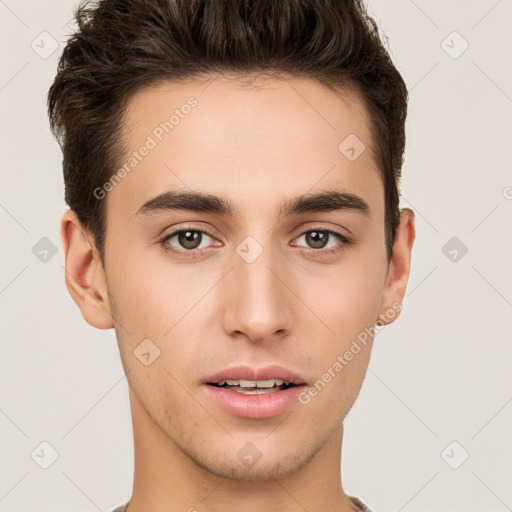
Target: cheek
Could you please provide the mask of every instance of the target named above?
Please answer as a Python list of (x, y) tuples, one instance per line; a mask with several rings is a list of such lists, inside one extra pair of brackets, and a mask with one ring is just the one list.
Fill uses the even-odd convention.
[(299, 276), (296, 283), (300, 285), (300, 296), (304, 302), (318, 318), (312, 326), (316, 329), (322, 329), (318, 333), (335, 340), (335, 344), (340, 348), (367, 327), (374, 324), (378, 316), (382, 294), (385, 272), (381, 261), (363, 256), (353, 255), (354, 263), (348, 260), (337, 268), (333, 267), (317, 272), (313, 275)]
[(318, 317), (303, 324), (307, 333), (304, 337), (319, 341), (313, 354), (318, 362), (319, 373), (317, 377), (320, 381), (316, 387), (321, 390), (314, 399), (317, 405), (326, 410), (337, 410), (342, 417), (347, 412), (357, 396), (365, 376), (371, 352), (373, 329), (378, 316), (386, 267), (377, 256), (371, 256), (371, 251), (365, 251), (367, 255), (359, 254), (347, 259), (334, 273), (331, 269), (322, 275), (316, 275), (315, 279), (301, 280), (301, 289), (305, 302)]
[(130, 255), (109, 271), (109, 287), (116, 300), (118, 319), (134, 337), (149, 337), (162, 338), (187, 312), (193, 304), (193, 300), (197, 301), (201, 295), (189, 278), (183, 266), (157, 265), (151, 265), (147, 258)]

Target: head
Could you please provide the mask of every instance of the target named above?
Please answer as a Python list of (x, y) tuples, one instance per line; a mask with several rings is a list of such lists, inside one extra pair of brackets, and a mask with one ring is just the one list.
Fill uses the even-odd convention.
[[(64, 49), (48, 98), (51, 126), (62, 147), (66, 201), (71, 209), (62, 218), (62, 238), (66, 256), (66, 284), (87, 321), (97, 328), (115, 328), (134, 407), (196, 463), (220, 475), (243, 479), (278, 477), (305, 465), (340, 427), (357, 396), (368, 365), (375, 324), (389, 324), (398, 317), (408, 277), (414, 231), (412, 211), (399, 209), (399, 186), (404, 148), (407, 88), (380, 40), (377, 27), (359, 1), (256, 1), (114, 0), (81, 5), (77, 10), (78, 28)], [(235, 416), (216, 406), (205, 391), (205, 379), (222, 369), (239, 364), (256, 367), (279, 363), (301, 377), (308, 391), (288, 415), (257, 420)], [(236, 453), (251, 440), (264, 455), (253, 468), (241, 465)]]

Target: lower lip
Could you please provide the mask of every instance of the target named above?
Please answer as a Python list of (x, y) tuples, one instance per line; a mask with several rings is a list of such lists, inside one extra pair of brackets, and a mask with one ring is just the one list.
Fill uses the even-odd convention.
[(246, 394), (217, 387), (206, 383), (204, 387), (209, 396), (225, 411), (230, 414), (245, 418), (258, 419), (268, 418), (278, 416), (294, 405), (298, 401), (298, 397), (302, 391), (306, 388), (306, 384), (293, 386), (286, 389), (264, 394)]

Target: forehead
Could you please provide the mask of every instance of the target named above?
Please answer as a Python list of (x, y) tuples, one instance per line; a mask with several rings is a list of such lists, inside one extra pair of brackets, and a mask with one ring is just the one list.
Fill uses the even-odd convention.
[(118, 203), (130, 216), (148, 199), (169, 189), (201, 190), (216, 195), (231, 196), (236, 202), (257, 208), (271, 202), (272, 197), (282, 199), (286, 190), (293, 196), (311, 191), (317, 184), (323, 189), (334, 186), (367, 197), (369, 203), (378, 199), (380, 180), (374, 157), (374, 149), (367, 112), (358, 96), (348, 91), (334, 91), (313, 80), (292, 78), (257, 78), (250, 83), (236, 78), (216, 77), (179, 83), (168, 82), (145, 88), (131, 97), (124, 112), (123, 133), (125, 153), (120, 164), (128, 169), (127, 175), (108, 196), (108, 201)]
[[(178, 82), (166, 82), (147, 87), (137, 92), (129, 99), (124, 115), (124, 135), (129, 143), (136, 143), (155, 130), (157, 139), (160, 125), (164, 131), (163, 136), (171, 134), (173, 139), (186, 138), (192, 132), (197, 143), (206, 142), (216, 143), (222, 141), (222, 147), (215, 147), (225, 155), (229, 149), (250, 151), (251, 142), (266, 139), (267, 144), (272, 141), (287, 148), (292, 147), (300, 148), (299, 143), (316, 142), (322, 137), (331, 148), (333, 143), (347, 135), (354, 134), (373, 151), (369, 118), (366, 109), (358, 94), (349, 89), (332, 90), (314, 80), (299, 78), (272, 78), (256, 77), (251, 80), (222, 76)], [(170, 120), (170, 132), (163, 125)]]

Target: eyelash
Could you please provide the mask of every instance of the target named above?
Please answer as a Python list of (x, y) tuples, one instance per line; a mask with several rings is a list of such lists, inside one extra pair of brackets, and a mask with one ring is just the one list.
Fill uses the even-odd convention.
[[(300, 233), (296, 238), (298, 238), (308, 233), (315, 232), (320, 232), (332, 235), (338, 239), (342, 243), (333, 248), (325, 250), (303, 247), (307, 252), (314, 253), (319, 253), (325, 255), (332, 255), (340, 253), (353, 243), (353, 240), (340, 232), (330, 229), (326, 229), (319, 227), (314, 227)], [(182, 232), (191, 231), (205, 234), (214, 239), (216, 238), (211, 233), (206, 230), (189, 227), (184, 227), (167, 234), (166, 234), (158, 241), (166, 252), (181, 256), (186, 255), (185, 257), (193, 257), (205, 250), (206, 249), (182, 250), (177, 250), (165, 242), (171, 239), (176, 235)]]

